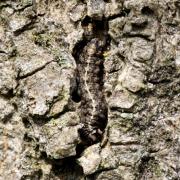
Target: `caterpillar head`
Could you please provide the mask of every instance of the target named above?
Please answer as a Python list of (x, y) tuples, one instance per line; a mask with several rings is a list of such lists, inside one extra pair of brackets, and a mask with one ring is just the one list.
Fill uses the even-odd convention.
[(102, 136), (103, 132), (99, 129), (94, 129), (92, 132), (85, 128), (86, 129), (81, 128), (83, 129), (79, 129), (80, 136), (84, 143), (89, 144), (93, 144), (98, 142), (101, 141)]
[(93, 132), (88, 135), (88, 137), (90, 140), (92, 144), (93, 144), (101, 140), (103, 132), (99, 129), (95, 129)]

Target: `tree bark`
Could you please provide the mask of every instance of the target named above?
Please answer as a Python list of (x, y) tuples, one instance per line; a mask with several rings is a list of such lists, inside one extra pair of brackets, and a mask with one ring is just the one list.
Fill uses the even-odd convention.
[[(178, 0), (70, 0), (20, 0), (1, 0), (0, 5), (0, 180), (47, 180), (51, 179), (56, 180), (81, 180), (85, 179), (92, 180), (171, 180), (180, 179), (180, 4)], [(87, 135), (82, 136), (81, 131)]]

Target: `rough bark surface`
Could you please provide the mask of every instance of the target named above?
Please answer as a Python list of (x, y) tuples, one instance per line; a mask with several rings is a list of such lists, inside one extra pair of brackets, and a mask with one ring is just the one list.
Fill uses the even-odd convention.
[[(176, 0), (0, 0), (0, 7), (0, 180), (109, 180), (180, 180), (180, 2)], [(103, 63), (103, 82), (97, 81), (103, 85), (103, 91), (108, 110), (107, 117), (107, 122), (102, 139), (92, 144), (83, 145), (79, 132), (83, 126), (80, 116), (83, 107), (81, 103), (82, 92), (79, 93), (77, 71), (80, 67), (77, 63), (81, 51), (92, 38), (107, 39), (106, 50), (101, 52), (101, 59)], [(92, 89), (98, 89), (99, 84), (90, 82)], [(91, 114), (91, 108), (85, 110)], [(102, 110), (102, 103), (98, 103)], [(98, 121), (98, 125), (105, 126)]]

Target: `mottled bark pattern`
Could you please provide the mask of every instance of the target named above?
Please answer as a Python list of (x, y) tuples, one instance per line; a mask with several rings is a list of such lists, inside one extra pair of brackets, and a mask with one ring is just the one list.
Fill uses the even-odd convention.
[(101, 40), (97, 38), (93, 38), (84, 48), (81, 54), (80, 53), (78, 68), (81, 93), (81, 111), (80, 118), (83, 125), (82, 130), (81, 128), (79, 132), (80, 134), (82, 139), (86, 142), (91, 144), (100, 140), (102, 136), (104, 128), (106, 127), (107, 121), (107, 108), (105, 99), (103, 91), (103, 54), (102, 56), (103, 50), (105, 45), (104, 44)]

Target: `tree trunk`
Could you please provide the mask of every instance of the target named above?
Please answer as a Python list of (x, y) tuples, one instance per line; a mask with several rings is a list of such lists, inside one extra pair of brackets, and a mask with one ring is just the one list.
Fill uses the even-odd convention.
[(178, 0), (57, 0), (1, 0), (0, 5), (0, 180), (98, 180), (180, 180), (180, 4)]

